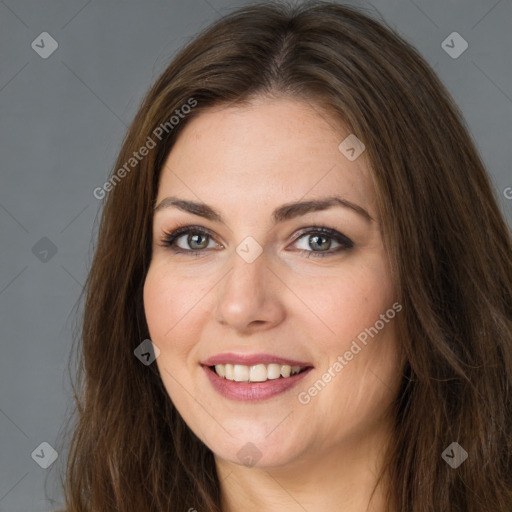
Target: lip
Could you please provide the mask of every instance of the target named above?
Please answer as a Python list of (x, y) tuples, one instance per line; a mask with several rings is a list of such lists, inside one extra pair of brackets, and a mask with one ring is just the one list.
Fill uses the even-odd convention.
[(246, 354), (222, 353), (211, 357), (201, 362), (202, 365), (207, 366), (213, 366), (217, 364), (237, 364), (249, 366), (260, 364), (277, 364), (293, 366), (312, 367), (313, 365), (308, 362), (301, 362), (269, 354), (262, 353), (258, 354)]
[(314, 368), (310, 366), (300, 373), (286, 378), (281, 378), (270, 380), (263, 382), (241, 382), (231, 381), (221, 377), (212, 369), (205, 365), (201, 365), (207, 376), (213, 388), (221, 395), (226, 398), (237, 401), (248, 402), (256, 402), (266, 400), (272, 398), (289, 390), (299, 383)]

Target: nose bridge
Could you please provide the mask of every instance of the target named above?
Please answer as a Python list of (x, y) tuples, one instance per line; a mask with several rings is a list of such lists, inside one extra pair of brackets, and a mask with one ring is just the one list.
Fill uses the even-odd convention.
[[(229, 280), (231, 285), (238, 283), (242, 285), (246, 282), (252, 285), (256, 284), (259, 280), (264, 279), (264, 274), (269, 271), (266, 267), (267, 263), (267, 253), (259, 242), (252, 236), (246, 236), (236, 245), (231, 257), (230, 262), (232, 269), (229, 276)], [(253, 285), (253, 290), (256, 288)]]
[(241, 242), (232, 256), (231, 265), (231, 269), (223, 285), (222, 295), (224, 299), (229, 297), (238, 301), (242, 301), (260, 299), (268, 286), (268, 282), (266, 263), (266, 259), (263, 252), (255, 256), (253, 250), (242, 243)]
[(228, 324), (241, 330), (254, 321), (265, 322), (274, 322), (279, 316), (282, 311), (275, 294), (274, 283), (272, 283), (272, 273), (267, 266), (268, 262), (262, 248), (258, 249), (253, 241), (245, 240), (238, 245), (231, 258), (231, 270), (220, 284), (217, 295), (216, 314), (217, 320), (224, 324)]

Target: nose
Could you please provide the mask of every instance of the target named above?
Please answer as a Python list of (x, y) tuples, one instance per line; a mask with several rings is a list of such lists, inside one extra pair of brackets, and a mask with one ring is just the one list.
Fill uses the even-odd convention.
[(270, 268), (264, 252), (251, 262), (246, 261), (234, 250), (232, 260), (232, 268), (218, 285), (214, 315), (217, 321), (224, 326), (232, 328), (240, 332), (251, 332), (255, 330), (265, 330), (275, 326), (282, 322), (285, 316), (285, 308), (283, 302), (283, 284), (276, 276), (275, 271)]

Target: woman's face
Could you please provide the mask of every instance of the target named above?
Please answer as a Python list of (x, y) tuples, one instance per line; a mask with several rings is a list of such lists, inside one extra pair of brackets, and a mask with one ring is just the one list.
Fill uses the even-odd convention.
[[(152, 259), (144, 287), (144, 306), (151, 339), (161, 352), (156, 361), (168, 395), (190, 428), (215, 453), (217, 460), (263, 467), (279, 466), (342, 452), (361, 445), (384, 428), (383, 413), (397, 392), (399, 374), (393, 318), (402, 307), (396, 303), (380, 230), (377, 208), (364, 153), (353, 161), (337, 147), (350, 133), (319, 109), (299, 100), (258, 98), (248, 106), (210, 110), (187, 123), (167, 159), (161, 175), (154, 216)], [(190, 232), (181, 232), (169, 246), (164, 240), (180, 226), (190, 226)], [(340, 197), (322, 208), (311, 203)], [(221, 376), (211, 369), (216, 364)]]

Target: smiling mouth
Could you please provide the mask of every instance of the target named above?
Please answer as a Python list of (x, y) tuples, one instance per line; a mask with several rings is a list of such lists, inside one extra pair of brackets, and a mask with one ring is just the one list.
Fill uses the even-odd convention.
[(286, 379), (301, 373), (311, 367), (303, 366), (298, 366), (284, 365), (272, 363), (273, 364), (258, 364), (249, 366), (237, 364), (218, 364), (207, 367), (214, 372), (220, 377), (226, 380), (237, 382), (265, 382), (269, 380)]

